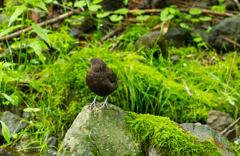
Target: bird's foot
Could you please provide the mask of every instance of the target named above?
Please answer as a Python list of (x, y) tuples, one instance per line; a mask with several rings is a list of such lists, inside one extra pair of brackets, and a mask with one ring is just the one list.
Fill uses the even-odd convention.
[(104, 106), (105, 104), (108, 109), (107, 101), (108, 97), (107, 95), (107, 97), (103, 103), (102, 102), (102, 107), (100, 107), (101, 110)]
[(103, 102), (102, 105), (103, 106), (99, 108), (102, 109), (106, 104), (107, 109), (108, 107), (108, 106), (106, 102)]
[(93, 101), (90, 105), (90, 110), (93, 108), (91, 107), (96, 105), (96, 101)]
[(93, 108), (91, 108), (93, 104), (95, 106), (96, 104), (96, 100), (98, 96), (97, 94), (94, 100), (90, 105), (90, 110)]

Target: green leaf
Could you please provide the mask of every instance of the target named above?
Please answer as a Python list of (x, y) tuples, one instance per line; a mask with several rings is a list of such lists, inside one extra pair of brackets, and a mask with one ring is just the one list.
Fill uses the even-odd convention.
[(143, 16), (141, 15), (136, 18), (136, 19), (142, 21), (143, 21), (149, 18), (151, 16), (149, 15), (145, 15)]
[(48, 4), (53, 2), (53, 0), (43, 0), (45, 1), (43, 2)]
[(30, 63), (35, 64), (39, 64), (39, 61), (35, 59), (31, 59), (30, 62)]
[(13, 26), (5, 30), (0, 33), (0, 37), (7, 35), (9, 33), (15, 29), (22, 27), (22, 25), (16, 25), (18, 26)]
[(163, 12), (162, 10), (160, 14), (161, 16), (162, 17), (166, 17), (169, 13), (169, 11), (167, 10), (163, 10)]
[(50, 42), (48, 37), (46, 31), (43, 30), (45, 29), (41, 29), (43, 28), (36, 23), (32, 23), (33, 28), (36, 33), (45, 41), (47, 42), (50, 47)]
[(24, 2), (32, 5), (35, 6), (41, 3), (41, 0), (24, 0)]
[(223, 5), (216, 5), (212, 6), (211, 10), (213, 11), (217, 11), (225, 13), (226, 7)]
[(92, 4), (96, 4), (102, 2), (104, 0), (93, 0), (92, 3)]
[(14, 22), (18, 16), (22, 14), (27, 8), (25, 5), (26, 4), (21, 4), (23, 5), (18, 6), (14, 13), (10, 18), (10, 21), (8, 27), (13, 23), (11, 22)]
[(10, 96), (9, 96), (6, 94), (2, 93), (3, 96), (9, 101), (13, 104), (15, 104), (15, 103), (14, 99)]
[(99, 18), (103, 18), (109, 16), (110, 13), (108, 12), (104, 12), (106, 13), (99, 13), (96, 15), (98, 19)]
[(124, 0), (123, 3), (125, 5), (129, 4), (128, 3), (128, 0)]
[(10, 143), (10, 133), (9, 128), (4, 124), (6, 123), (4, 123), (1, 121), (0, 121), (2, 125), (2, 132), (4, 139), (8, 142), (6, 143)]
[(185, 18), (186, 20), (191, 18), (192, 16), (189, 14), (185, 16)]
[(120, 15), (120, 16), (115, 15), (111, 15), (110, 18), (110, 20), (114, 22), (121, 21), (123, 18), (124, 17)]
[(38, 112), (42, 110), (39, 108), (24, 108), (23, 111), (26, 112)]
[(199, 20), (204, 21), (211, 21), (213, 19), (210, 17), (204, 16), (206, 17), (200, 17)]
[(74, 3), (74, 7), (80, 7), (78, 8), (82, 7), (86, 6), (86, 4), (87, 6), (86, 1), (76, 1), (78, 2)]
[(46, 5), (42, 0), (41, 3), (37, 5), (36, 6), (42, 9), (47, 12), (48, 12), (48, 8), (47, 10)]
[(180, 27), (185, 28), (183, 29), (191, 30), (191, 27), (184, 23), (180, 23)]
[(122, 8), (117, 10), (113, 13), (118, 14), (127, 14), (129, 10), (125, 8)]
[(195, 22), (199, 22), (200, 20), (197, 18), (192, 18), (191, 21), (195, 23)]
[(142, 10), (143, 11), (137, 11), (132, 13), (132, 15), (140, 15), (146, 12)]
[(192, 9), (188, 12), (193, 15), (197, 15), (201, 14), (201, 10), (199, 9)]
[(14, 103), (11, 103), (15, 106), (18, 106), (18, 96), (13, 94), (10, 96), (14, 101)]
[(193, 40), (196, 42), (202, 42), (202, 38), (194, 38)]
[(171, 8), (169, 8), (169, 12), (174, 15), (175, 15), (176, 11), (175, 9)]
[(160, 19), (162, 21), (167, 21), (171, 20), (174, 16), (175, 15), (169, 15), (165, 17), (163, 16), (161, 16)]
[(89, 10), (92, 11), (99, 11), (97, 10), (103, 7), (100, 5), (91, 5), (90, 7), (89, 5)]
[(175, 5), (170, 5), (170, 8), (177, 8), (179, 6)]
[(0, 64), (0, 89), (1, 89), (2, 77), (3, 79), (2, 74), (3, 76), (2, 65), (4, 62), (3, 60)]
[(37, 39), (31, 39), (30, 41), (29, 39), (29, 44), (31, 48), (33, 48), (35, 53), (39, 56), (39, 59), (43, 62), (41, 63), (45, 64), (44, 59), (44, 57), (41, 51), (41, 44), (37, 41), (35, 40)]
[(14, 63), (5, 62), (2, 66), (4, 68), (14, 65), (17, 65)]

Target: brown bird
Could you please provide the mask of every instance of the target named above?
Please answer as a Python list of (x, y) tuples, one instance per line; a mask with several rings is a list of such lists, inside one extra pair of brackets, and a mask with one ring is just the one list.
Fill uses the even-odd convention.
[(94, 100), (90, 105), (90, 110), (93, 104), (94, 105), (96, 104), (96, 100), (98, 96), (103, 96), (103, 97), (107, 96), (105, 100), (102, 104), (103, 104), (101, 108), (103, 108), (105, 104), (107, 108), (108, 107), (107, 104), (108, 95), (109, 95), (118, 88), (118, 83), (120, 83), (120, 80), (118, 80), (116, 75), (107, 65), (104, 61), (98, 58), (88, 59), (86, 57), (86, 60), (90, 61), (91, 65), (91, 68), (88, 70), (86, 78), (86, 82), (90, 90), (96, 94), (96, 96)]

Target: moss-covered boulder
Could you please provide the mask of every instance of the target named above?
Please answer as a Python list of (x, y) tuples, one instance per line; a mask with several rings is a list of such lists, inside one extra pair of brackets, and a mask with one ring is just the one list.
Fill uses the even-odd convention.
[(86, 105), (79, 114), (66, 134), (61, 147), (59, 151), (59, 156), (70, 156), (74, 155), (78, 156), (83, 155), (81, 156), (95, 155), (110, 156), (115, 155), (113, 156), (128, 155), (136, 155), (139, 151), (138, 145), (133, 141), (131, 141), (132, 137), (129, 132), (125, 132), (124, 128), (126, 125), (124, 119), (126, 115), (125, 111), (114, 105), (108, 104), (108, 108), (100, 109), (99, 102), (91, 111), (89, 105)]
[[(212, 138), (211, 134), (207, 134), (208, 130), (205, 135), (209, 139), (201, 140), (196, 135), (192, 135), (179, 125), (172, 121), (167, 117), (161, 117), (159, 116), (138, 114), (131, 112), (127, 112), (127, 113), (117, 106), (109, 104), (107, 108), (100, 109), (100, 104), (98, 103), (91, 111), (89, 105), (86, 105), (79, 114), (66, 134), (62, 144), (58, 152), (59, 156), (86, 155), (118, 156), (127, 155), (149, 155), (149, 149), (155, 150), (158, 155), (176, 156), (181, 155), (213, 156), (221, 156), (223, 152), (219, 150), (218, 145), (222, 145), (221, 140), (216, 145), (216, 138)], [(226, 150), (237, 151), (230, 144)]]
[[(208, 131), (200, 128), (202, 131), (205, 130), (207, 131), (204, 134), (206, 139), (199, 138), (196, 136), (197, 134), (192, 135), (188, 132), (181, 126), (170, 120), (169, 118), (165, 117), (156, 116), (147, 114), (147, 115), (140, 114), (140, 115), (132, 112), (128, 112), (125, 121), (128, 125), (128, 129), (133, 135), (135, 141), (141, 142), (142, 150), (145, 156), (149, 151), (149, 155), (154, 156), (164, 155), (165, 156), (176, 156), (180, 155), (189, 156), (219, 156), (229, 154), (233, 155), (237, 153), (234, 147), (231, 147), (230, 143), (224, 137), (219, 134), (214, 130)], [(224, 148), (217, 146), (223, 144)], [(198, 131), (199, 133), (203, 133)], [(226, 146), (224, 145), (229, 144)]]

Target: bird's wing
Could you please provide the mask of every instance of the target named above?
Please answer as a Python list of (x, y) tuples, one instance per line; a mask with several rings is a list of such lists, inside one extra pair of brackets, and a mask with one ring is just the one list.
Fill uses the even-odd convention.
[(107, 78), (109, 79), (111, 83), (116, 83), (118, 80), (116, 75), (110, 68), (108, 72), (107, 71), (108, 75), (107, 73)]

